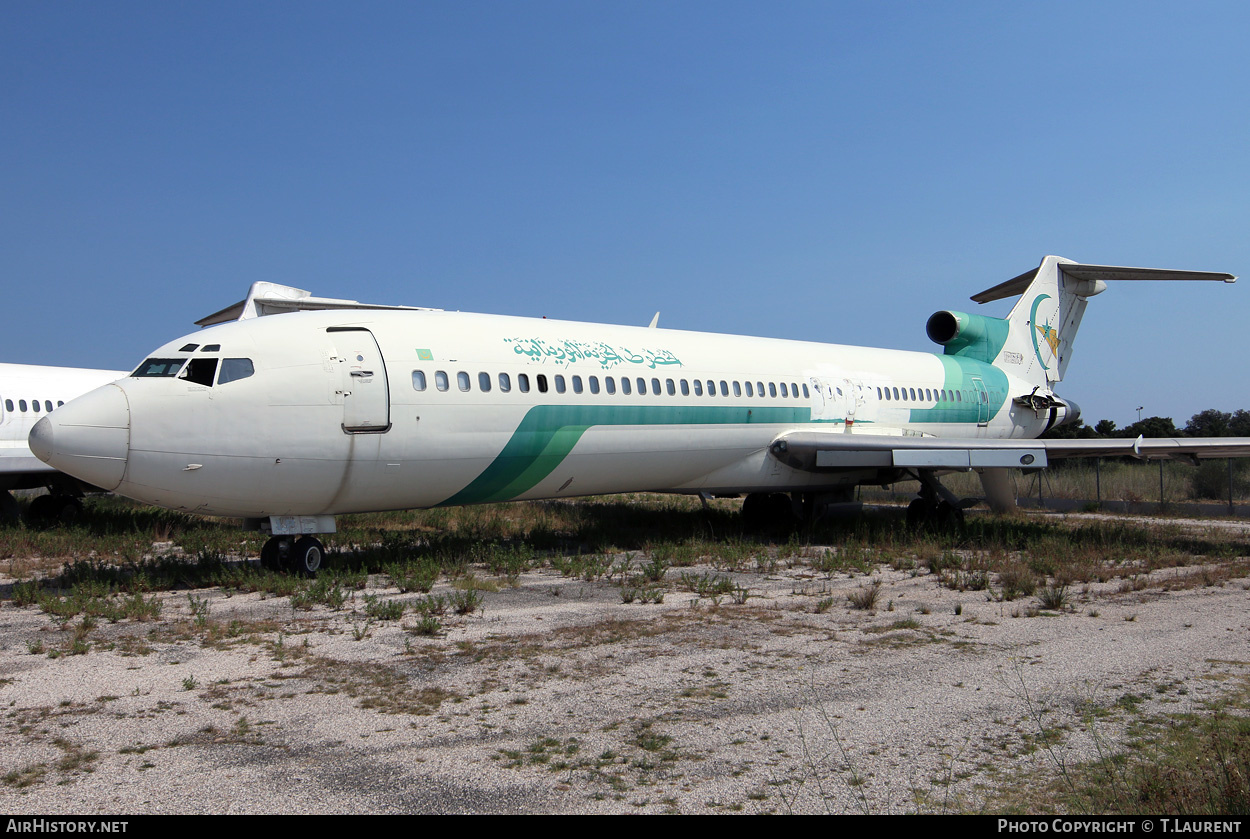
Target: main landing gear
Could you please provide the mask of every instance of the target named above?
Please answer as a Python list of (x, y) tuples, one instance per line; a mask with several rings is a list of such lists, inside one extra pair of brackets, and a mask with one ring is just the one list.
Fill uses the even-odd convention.
[(811, 524), (827, 516), (860, 512), (863, 506), (854, 500), (852, 486), (838, 489), (820, 492), (772, 493), (752, 493), (747, 495), (742, 504), (743, 523), (747, 530), (787, 533), (795, 526)]
[(82, 502), (76, 497), (68, 495), (54, 495), (50, 494), (36, 497), (32, 500), (28, 508), (27, 517), (30, 522), (37, 525), (44, 525), (56, 523), (69, 524), (76, 522), (81, 518), (84, 510)]
[(783, 493), (752, 493), (747, 495), (742, 504), (743, 523), (748, 530), (766, 530), (772, 528), (788, 528), (798, 521), (791, 498)]
[(289, 536), (274, 536), (266, 541), (261, 551), (261, 567), (272, 570), (289, 570), (308, 577), (315, 576), (323, 561), (325, 550), (323, 544), (317, 539), (311, 536), (304, 536), (297, 538)]
[(921, 483), (919, 497), (911, 501), (907, 508), (906, 517), (908, 526), (916, 529), (927, 528), (941, 530), (957, 530), (963, 527), (965, 522), (964, 509), (976, 503), (978, 499), (960, 499), (942, 485), (932, 471), (922, 470), (917, 475)]

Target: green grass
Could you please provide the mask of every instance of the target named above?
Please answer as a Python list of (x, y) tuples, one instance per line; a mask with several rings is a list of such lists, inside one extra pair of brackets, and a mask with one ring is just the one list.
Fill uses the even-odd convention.
[[(1042, 777), (1010, 777), (1001, 794), (987, 803), (991, 812), (1191, 816), (1224, 817), (1250, 815), (1250, 681), (1243, 677), (1241, 683), (1203, 712), (1160, 716), (1138, 721), (1132, 730), (1137, 732), (1124, 749), (1114, 751), (1099, 741), (1100, 758), (1089, 762), (1070, 764), (1056, 758)], [(1112, 704), (1111, 709), (1137, 716), (1142, 699), (1127, 693)], [(1107, 709), (1088, 708), (1082, 725), (1096, 732), (1097, 718), (1108, 713)]]

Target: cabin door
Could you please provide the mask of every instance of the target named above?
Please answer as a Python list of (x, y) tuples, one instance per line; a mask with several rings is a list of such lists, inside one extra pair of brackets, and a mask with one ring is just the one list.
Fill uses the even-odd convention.
[(988, 392), (984, 384), (982, 379), (972, 376), (971, 380), (974, 390), (977, 408), (977, 418), (978, 426), (983, 427), (988, 426), (989, 416), (989, 403)]
[(336, 350), (334, 359), (339, 369), (338, 394), (343, 398), (343, 418), (342, 427), (345, 433), (383, 433), (390, 429), (388, 380), (381, 352), (375, 338), (368, 329), (354, 327), (335, 327), (327, 330)]

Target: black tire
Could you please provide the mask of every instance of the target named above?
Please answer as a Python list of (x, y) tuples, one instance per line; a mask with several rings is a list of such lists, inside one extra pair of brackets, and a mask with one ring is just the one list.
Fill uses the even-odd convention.
[(293, 570), (298, 574), (309, 577), (315, 577), (324, 560), (325, 549), (320, 541), (310, 536), (306, 536), (298, 539), (293, 546), (290, 557)]
[(27, 512), (27, 522), (37, 526), (47, 526), (52, 524), (56, 521), (59, 510), (59, 506), (55, 497), (51, 495), (40, 495), (31, 500)]
[(63, 524), (72, 524), (81, 520), (83, 516), (84, 510), (83, 504), (78, 498), (70, 496), (57, 496), (56, 517), (57, 521)]
[(935, 521), (942, 530), (948, 532), (954, 532), (962, 529), (964, 522), (964, 513), (962, 509), (953, 506), (943, 501), (938, 507), (936, 512)]
[(907, 524), (910, 528), (917, 529), (923, 527), (929, 522), (931, 514), (930, 506), (923, 498), (915, 498), (909, 503), (906, 513), (906, 518)]
[(768, 526), (767, 496), (759, 493), (752, 493), (747, 495), (742, 504), (742, 515), (744, 527), (749, 530), (759, 530)]
[(261, 549), (260, 560), (262, 568), (274, 571), (282, 570), (280, 537), (272, 537), (264, 543)]

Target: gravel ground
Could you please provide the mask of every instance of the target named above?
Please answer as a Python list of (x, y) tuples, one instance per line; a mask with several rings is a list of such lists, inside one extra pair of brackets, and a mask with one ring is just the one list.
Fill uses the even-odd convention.
[[(312, 813), (927, 812), (983, 808), (989, 791), (1037, 780), (1022, 773), (1092, 756), (1117, 739), (1130, 716), (1193, 710), (1247, 673), (1250, 626), (1245, 578), (1207, 587), (1180, 584), (1193, 568), (1156, 572), (1153, 586), (1125, 592), (1117, 581), (1073, 591), (1068, 610), (1036, 615), (1037, 598), (993, 603), (983, 591), (953, 592), (921, 568), (827, 577), (800, 560), (765, 573), (729, 572), (708, 566), (669, 570), (663, 603), (624, 603), (617, 585), (534, 571), (484, 596), (481, 612), (443, 615), (440, 635), (422, 636), (411, 608), (398, 620), (367, 620), (365, 594), (412, 603), (427, 595), (401, 594), (376, 575), (340, 609), (295, 610), (288, 598), (208, 590), (165, 592), (159, 620), (101, 622), (86, 634), (87, 653), (69, 655), (79, 618), (64, 628), (34, 606), (0, 605), (0, 705), (5, 709), (0, 747), (0, 810), (11, 814)], [(681, 574), (730, 577), (751, 593), (745, 603), (696, 597), (680, 585)], [(846, 599), (874, 579), (882, 583), (875, 611), (852, 609)], [(1068, 723), (1052, 749), (1036, 749), (1039, 713), (1048, 726)], [(1094, 730), (1082, 725), (1083, 710), (1107, 709)], [(453, 592), (442, 580), (431, 594)]]

